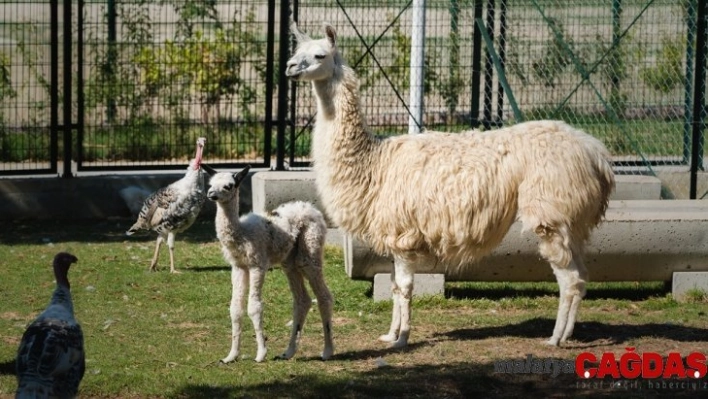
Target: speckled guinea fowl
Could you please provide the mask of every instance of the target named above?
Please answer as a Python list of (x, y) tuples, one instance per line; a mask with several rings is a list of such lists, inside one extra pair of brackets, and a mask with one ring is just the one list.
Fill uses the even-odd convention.
[(163, 241), (167, 241), (170, 255), (170, 273), (177, 273), (174, 263), (174, 249), (175, 235), (188, 229), (195, 221), (206, 199), (204, 180), (202, 168), (206, 166), (202, 164), (202, 154), (206, 139), (198, 138), (195, 158), (191, 161), (184, 177), (168, 186), (159, 189), (146, 198), (137, 220), (125, 234), (131, 235), (137, 232), (151, 230), (157, 232), (158, 236), (154, 255), (149, 269), (155, 271), (157, 266), (159, 251)]
[(84, 341), (80, 324), (75, 320), (68, 276), (68, 270), (71, 264), (77, 262), (77, 258), (71, 254), (61, 252), (54, 257), (53, 267), (57, 285), (48, 307), (29, 325), (24, 334), (17, 354), (16, 367), (18, 386), (15, 398), (71, 398), (76, 396), (85, 370)]

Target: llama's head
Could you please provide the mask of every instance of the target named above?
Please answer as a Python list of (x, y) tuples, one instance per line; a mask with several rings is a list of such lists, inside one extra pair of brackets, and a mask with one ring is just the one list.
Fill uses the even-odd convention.
[(341, 64), (342, 61), (336, 47), (336, 31), (331, 25), (325, 24), (325, 39), (314, 40), (298, 29), (295, 23), (293, 23), (291, 29), (297, 41), (297, 47), (295, 53), (287, 62), (286, 75), (292, 79), (306, 81), (316, 81), (329, 79), (333, 75), (336, 66)]
[(229, 202), (237, 196), (239, 186), (244, 179), (248, 174), (251, 166), (247, 166), (241, 171), (234, 174), (227, 172), (220, 172), (213, 175), (210, 180), (210, 188), (207, 193), (207, 198), (215, 202)]

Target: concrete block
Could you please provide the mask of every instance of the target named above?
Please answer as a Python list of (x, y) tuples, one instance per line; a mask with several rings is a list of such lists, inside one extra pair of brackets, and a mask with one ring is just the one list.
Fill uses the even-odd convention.
[[(708, 231), (704, 228), (708, 223), (708, 201), (672, 200), (668, 201), (611, 201), (605, 219), (593, 233), (587, 247), (584, 259), (589, 271), (590, 281), (670, 281), (674, 272), (708, 271)], [(521, 233), (521, 223), (513, 224), (503, 241), (492, 253), (475, 264), (468, 264), (458, 268), (446, 268), (445, 264), (430, 262), (423, 270), (429, 273), (444, 273), (446, 281), (556, 281), (549, 264), (538, 255), (538, 238), (531, 232)], [(353, 279), (372, 280), (377, 273), (391, 272), (392, 258), (378, 255), (365, 243), (351, 237), (344, 237), (345, 272)]]
[[(445, 278), (443, 274), (414, 274), (414, 287), (413, 296), (430, 295), (435, 295), (439, 294), (444, 295), (444, 288)], [(378, 273), (374, 277), (373, 297), (374, 301), (378, 301), (391, 299), (391, 277), (390, 273)]]
[(657, 200), (661, 199), (661, 180), (654, 176), (636, 175), (616, 175), (616, 188), (611, 197), (612, 200)]
[[(253, 199), (253, 212), (268, 212), (287, 202), (297, 200), (310, 202), (321, 211), (325, 213), (319, 197), (315, 183), (315, 176), (314, 172), (308, 171), (262, 171), (254, 174), (251, 183)], [(333, 223), (327, 218), (328, 227), (334, 227)]]
[(696, 289), (708, 292), (708, 272), (674, 272), (672, 282), (672, 294), (677, 301), (682, 301), (688, 291)]

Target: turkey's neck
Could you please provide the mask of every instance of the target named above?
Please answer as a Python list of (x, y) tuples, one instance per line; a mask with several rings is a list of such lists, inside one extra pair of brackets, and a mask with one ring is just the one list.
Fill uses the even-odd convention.
[(66, 270), (62, 270), (55, 266), (55, 277), (57, 285), (52, 296), (51, 304), (55, 304), (62, 305), (69, 309), (73, 315), (73, 306), (70, 289), (70, 283), (69, 283)]

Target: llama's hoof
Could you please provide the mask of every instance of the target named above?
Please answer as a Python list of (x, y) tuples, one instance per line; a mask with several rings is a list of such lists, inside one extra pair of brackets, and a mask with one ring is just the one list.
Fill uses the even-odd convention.
[(556, 339), (551, 338), (550, 340), (544, 341), (545, 346), (546, 345), (558, 347), (559, 345), (559, 341)]
[(321, 359), (324, 361), (330, 359), (333, 355), (333, 350), (326, 350), (321, 353)]
[(265, 350), (257, 352), (257, 355), (254, 360), (259, 363), (264, 361), (266, 357), (266, 350)]
[(293, 354), (289, 354), (286, 352), (282, 354), (275, 357), (274, 359), (277, 360), (288, 360), (292, 358)]
[(171, 270), (170, 273), (173, 274), (182, 274), (182, 272), (177, 270)]
[(407, 347), (407, 342), (408, 341), (399, 339), (399, 340), (396, 341), (391, 343), (390, 348), (394, 349), (398, 349)]
[(234, 358), (227, 357), (227, 358), (222, 359), (221, 358), (220, 363), (225, 364), (227, 364), (234, 361), (236, 359)]
[(379, 341), (389, 343), (395, 342), (397, 340), (397, 336), (389, 333), (390, 334), (381, 335), (378, 339)]

